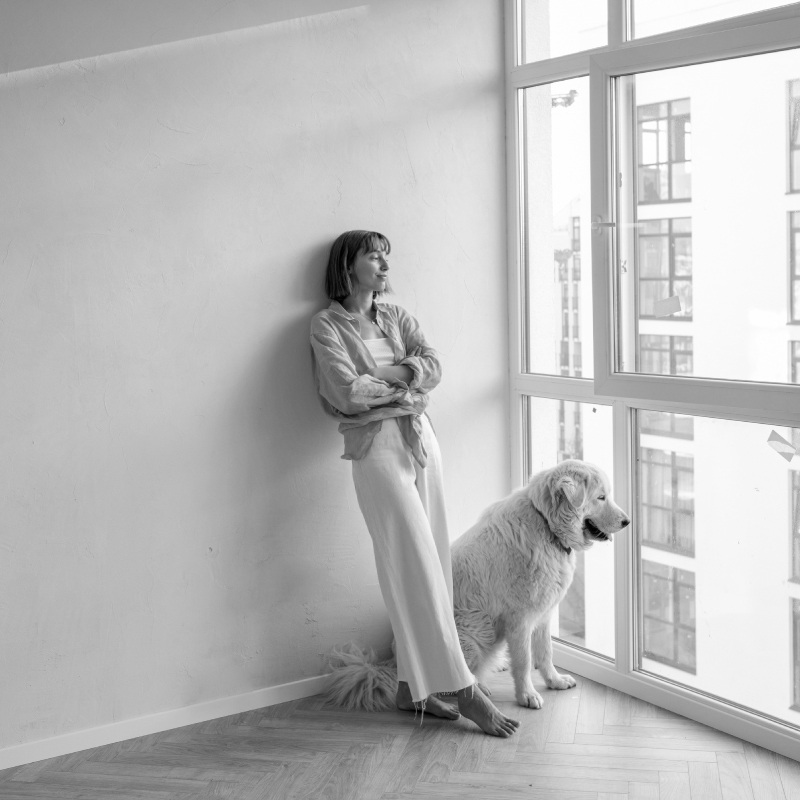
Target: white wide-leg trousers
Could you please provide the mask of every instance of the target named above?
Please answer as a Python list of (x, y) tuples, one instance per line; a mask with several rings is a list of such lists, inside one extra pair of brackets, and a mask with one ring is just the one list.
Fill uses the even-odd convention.
[(462, 689), (475, 683), (461, 652), (453, 616), (450, 547), (444, 501), (440, 449), (427, 417), (422, 416), (427, 465), (423, 470), (417, 463), (403, 437), (395, 419), (385, 419), (365, 458), (352, 462), (357, 498), (372, 539), (380, 587), (389, 615), (396, 643), (399, 680), (408, 682), (414, 702), (424, 700), (429, 694)]

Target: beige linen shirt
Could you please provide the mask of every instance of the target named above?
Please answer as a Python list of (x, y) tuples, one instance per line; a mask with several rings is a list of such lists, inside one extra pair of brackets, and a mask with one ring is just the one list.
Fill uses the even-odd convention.
[(339, 429), (344, 435), (345, 445), (344, 460), (360, 460), (365, 456), (384, 419), (396, 417), (402, 434), (419, 464), (425, 466), (426, 454), (422, 441), (421, 414), (425, 413), (429, 391), (439, 384), (441, 377), (441, 366), (435, 351), (429, 347), (415, 318), (398, 305), (375, 303), (377, 324), (389, 340), (395, 354), (395, 365), (408, 366), (414, 374), (410, 385), (398, 380), (388, 383), (366, 374), (377, 365), (360, 334), (361, 323), (338, 302), (334, 300), (329, 307), (315, 315), (311, 324), (311, 341), (316, 385), (326, 413), (340, 421)]

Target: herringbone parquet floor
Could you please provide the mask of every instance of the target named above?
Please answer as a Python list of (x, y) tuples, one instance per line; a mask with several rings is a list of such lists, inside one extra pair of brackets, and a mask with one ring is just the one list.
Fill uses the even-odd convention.
[(570, 800), (800, 800), (800, 764), (583, 679), (574, 690), (555, 692), (536, 686), (545, 697), (546, 707), (538, 711), (516, 708), (509, 673), (500, 673), (491, 685), (496, 703), (523, 721), (519, 733), (506, 741), (483, 735), (469, 721), (445, 722), (426, 715), (423, 723), (406, 713), (360, 714), (324, 708), (317, 696), (35, 763), (0, 772), (1, 800), (128, 800), (192, 800), (196, 798), (234, 798), (238, 800), (386, 800), (393, 798)]

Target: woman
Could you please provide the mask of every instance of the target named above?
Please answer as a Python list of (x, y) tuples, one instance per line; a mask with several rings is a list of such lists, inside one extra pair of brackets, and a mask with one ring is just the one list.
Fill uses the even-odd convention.
[[(380, 588), (388, 610), (396, 642), (398, 670), (397, 708), (412, 711), (419, 709), (454, 720), (463, 714), (487, 733), (503, 737), (511, 735), (520, 724), (502, 715), (475, 683), (461, 652), (452, 612), (452, 576), (438, 443), (425, 412), (429, 393), (440, 381), (440, 365), (434, 350), (428, 346), (416, 320), (399, 306), (375, 302), (388, 288), (390, 242), (380, 233), (356, 230), (343, 233), (332, 245), (326, 275), (326, 290), (332, 304), (313, 318), (311, 332), (317, 387), (327, 413), (340, 420), (339, 430), (344, 434), (345, 459), (352, 460), (356, 495), (373, 542)], [(457, 690), (459, 712), (437, 698), (434, 693)]]

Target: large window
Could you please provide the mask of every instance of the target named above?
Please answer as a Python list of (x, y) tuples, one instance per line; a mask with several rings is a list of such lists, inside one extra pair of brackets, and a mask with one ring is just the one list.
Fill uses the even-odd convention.
[(691, 130), (690, 99), (683, 99), (640, 106), (638, 110), (639, 203), (658, 203), (691, 199)]
[(642, 566), (644, 607), (643, 612), (643, 656), (692, 673), (696, 672), (695, 593), (695, 576), (692, 572), (644, 560)]
[(632, 0), (629, 7), (630, 15), (630, 32), (632, 37), (644, 37), (713, 22), (736, 16), (774, 8), (787, 5), (787, 0), (721, 0), (672, 0), (668, 4), (662, 0)]
[[(571, 455), (597, 461), (612, 475), (615, 499), (632, 516), (633, 524), (607, 547), (593, 547), (578, 571), (574, 591), (559, 608), (556, 648), (561, 665), (669, 708), (700, 708), (705, 721), (780, 752), (796, 753), (800, 737), (800, 713), (786, 660), (794, 645), (786, 611), (800, 596), (797, 574), (797, 467), (772, 434), (800, 441), (800, 288), (800, 205), (799, 164), (800, 3), (781, 10), (768, 0), (680, 0), (672, 5), (652, 0), (568, 0), (508, 0), (511, 57), (508, 78), (510, 252), (513, 475), (520, 484), (531, 471)], [(743, 630), (750, 649), (775, 667), (772, 681), (756, 681), (740, 666)], [(613, 587), (614, 626), (608, 627), (609, 587)]]
[[(610, 406), (529, 396), (525, 399), (524, 450), (526, 476), (567, 459), (583, 459), (595, 463), (610, 474), (613, 468), (612, 415)], [(560, 604), (552, 626), (553, 635), (559, 639), (592, 651), (606, 658), (614, 658), (615, 625), (612, 610), (614, 603), (613, 570), (613, 544), (598, 543), (588, 550), (576, 553), (576, 569), (571, 586)]]

